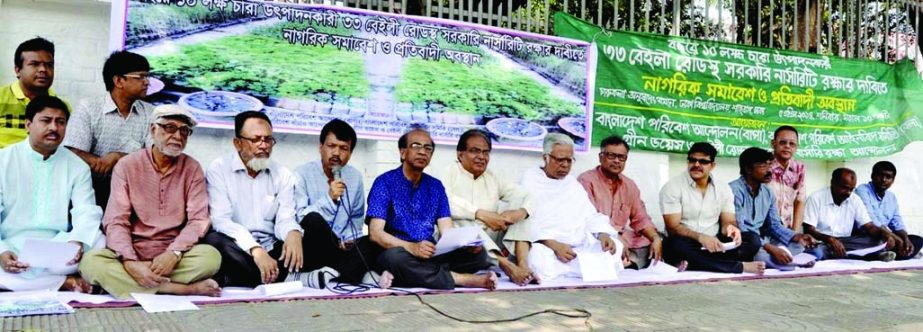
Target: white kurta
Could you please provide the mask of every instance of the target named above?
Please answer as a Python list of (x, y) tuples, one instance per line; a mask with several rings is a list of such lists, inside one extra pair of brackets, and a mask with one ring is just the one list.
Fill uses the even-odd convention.
[[(617, 270), (623, 270), (620, 256), (624, 246), (617, 239), (618, 233), (609, 223), (609, 217), (599, 213), (589, 199), (584, 189), (572, 175), (560, 180), (548, 178), (541, 168), (535, 166), (524, 173), (521, 183), (532, 195), (534, 212), (530, 214), (529, 220), (533, 245), (529, 255), (529, 267), (545, 281), (561, 277), (581, 277), (579, 259), (580, 253), (602, 252), (600, 243), (596, 238), (597, 233), (608, 233), (615, 240), (616, 246), (615, 260)], [(576, 252), (578, 258), (566, 263), (560, 262), (550, 248), (537, 242), (541, 240), (553, 240), (567, 244)]]

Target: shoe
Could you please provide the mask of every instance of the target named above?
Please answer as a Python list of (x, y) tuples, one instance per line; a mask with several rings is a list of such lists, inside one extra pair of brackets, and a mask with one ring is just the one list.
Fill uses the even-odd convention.
[(339, 277), (339, 273), (335, 270), (329, 267), (323, 267), (319, 269), (307, 272), (293, 272), (288, 275), (284, 281), (286, 282), (295, 281), (299, 281), (306, 287), (317, 289), (325, 289), (327, 284), (333, 279)]
[(896, 256), (897, 256), (895, 252), (891, 251), (887, 251), (880, 253), (878, 256), (878, 260), (885, 262), (889, 262), (895, 260)]

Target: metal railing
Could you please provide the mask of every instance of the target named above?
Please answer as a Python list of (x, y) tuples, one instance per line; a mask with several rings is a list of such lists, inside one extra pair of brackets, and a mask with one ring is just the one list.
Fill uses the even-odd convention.
[[(609, 29), (652, 33), (722, 41), (768, 48), (785, 49), (854, 58), (861, 58), (891, 62), (905, 57), (920, 58), (920, 41), (917, 37), (921, 32), (920, 17), (923, 13), (923, 2), (907, 0), (874, 1), (864, 0), (697, 0), (676, 1), (670, 0), (333, 0), (337, 5), (387, 12), (435, 17), (546, 34), (553, 34), (553, 23), (550, 18), (554, 12), (563, 11)], [(287, 3), (330, 3), (332, 0), (274, 0)]]

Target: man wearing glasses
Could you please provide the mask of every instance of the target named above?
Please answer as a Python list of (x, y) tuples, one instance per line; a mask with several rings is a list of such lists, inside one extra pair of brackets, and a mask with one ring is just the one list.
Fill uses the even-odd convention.
[(196, 244), (209, 228), (208, 200), (205, 177), (199, 163), (183, 152), (196, 122), (189, 111), (177, 105), (162, 105), (154, 108), (150, 130), (152, 144), (151, 148), (133, 152), (116, 164), (112, 178), (112, 191), (102, 225), (107, 238), (107, 249), (95, 250), (88, 253), (80, 266), (81, 273), (89, 283), (100, 286), (118, 299), (128, 299), (132, 293), (158, 293), (188, 295), (219, 296), (221, 291), (217, 282), (211, 278), (219, 269), (221, 254), (210, 245)]
[(450, 228), (454, 227), (445, 188), (439, 180), (422, 172), (430, 163), (435, 147), (429, 133), (421, 128), (414, 128), (400, 137), (398, 143), (402, 163), (398, 168), (384, 173), (376, 178), (369, 194), (367, 215), (370, 221), (369, 230), (371, 240), (384, 249), (377, 261), (383, 271), (380, 282), (380, 288), (388, 288), (392, 285), (403, 287), (423, 287), (433, 289), (453, 289), (457, 286), (462, 287), (496, 289), (497, 277), (493, 272), (477, 275), (473, 273), (489, 268), (486, 252), (480, 247), (464, 247), (435, 257), (435, 234), (436, 228), (443, 234)]
[(687, 171), (673, 178), (664, 185), (660, 193), (660, 203), (666, 230), (670, 233), (665, 242), (665, 257), (669, 263), (676, 265), (682, 269), (688, 262), (687, 269), (706, 271), (732, 273), (740, 273), (744, 272), (762, 274), (765, 269), (765, 262), (753, 262), (753, 258), (759, 249), (761, 241), (758, 234), (751, 232), (740, 232), (735, 217), (734, 196), (728, 184), (717, 181), (710, 174), (714, 168), (717, 151), (710, 143), (699, 142), (692, 145), (687, 154)]
[[(623, 247), (622, 243), (617, 239), (618, 233), (609, 223), (609, 218), (598, 212), (589, 199), (584, 189), (576, 179), (569, 174), (574, 161), (574, 143), (570, 137), (557, 133), (551, 133), (545, 136), (543, 144), (544, 167), (532, 167), (525, 171), (520, 184), (529, 191), (533, 198), (534, 210), (529, 219), (533, 245), (529, 255), (529, 264), (533, 271), (544, 281), (565, 277), (579, 278), (583, 276), (579, 263), (582, 256), (606, 258), (606, 263), (614, 266), (616, 271), (622, 270), (625, 263), (621, 260)], [(594, 255), (605, 251), (605, 255)]]
[[(530, 247), (527, 224), (524, 219), (528, 216), (531, 206), (528, 192), (518, 185), (497, 177), (488, 167), (492, 145), (487, 133), (478, 129), (471, 129), (462, 134), (457, 145), (457, 163), (449, 166), (444, 178), (453, 221), (458, 226), (477, 226), (483, 229), (484, 245), (490, 257), (491, 264), (497, 266), (517, 285), (540, 282), (528, 267), (527, 257)], [(506, 206), (507, 210), (499, 211), (501, 201)], [(507, 257), (510, 253), (516, 255), (513, 260)]]
[(805, 185), (806, 168), (803, 163), (794, 160), (794, 156), (797, 151), (799, 139), (799, 135), (796, 129), (790, 126), (781, 126), (774, 131), (774, 136), (771, 142), (774, 158), (770, 166), (771, 181), (769, 185), (777, 201), (777, 206), (782, 221), (785, 226), (797, 232), (801, 232), (805, 204), (807, 195)]
[(626, 249), (622, 254), (622, 259), (630, 261), (630, 265), (637, 269), (646, 268), (650, 263), (662, 260), (662, 240), (648, 214), (644, 203), (641, 199), (640, 191), (634, 181), (623, 174), (630, 148), (627, 142), (618, 136), (611, 136), (604, 139), (601, 143), (599, 158), (600, 166), (582, 173), (577, 179), (583, 186), (598, 212), (609, 216), (610, 223), (620, 234), (619, 238)]
[(102, 97), (86, 99), (81, 102), (68, 125), (68, 134), (63, 144), (83, 159), (91, 168), (97, 204), (105, 210), (109, 197), (112, 169), (121, 158), (130, 153), (145, 148), (149, 140), (150, 116), (154, 106), (141, 100), (147, 95), (150, 67), (147, 59), (140, 55), (125, 51), (118, 51), (111, 54), (104, 64), (102, 76), (108, 93)]

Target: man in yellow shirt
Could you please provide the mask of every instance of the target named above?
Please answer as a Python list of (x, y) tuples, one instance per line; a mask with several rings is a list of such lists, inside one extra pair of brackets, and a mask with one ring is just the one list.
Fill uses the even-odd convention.
[(25, 139), (27, 135), (25, 128), (25, 109), (30, 100), (38, 96), (48, 95), (55, 96), (54, 92), (50, 89), (54, 78), (54, 44), (40, 36), (26, 41), (19, 45), (14, 54), (14, 68), (18, 80), (8, 85), (0, 86), (0, 149)]

